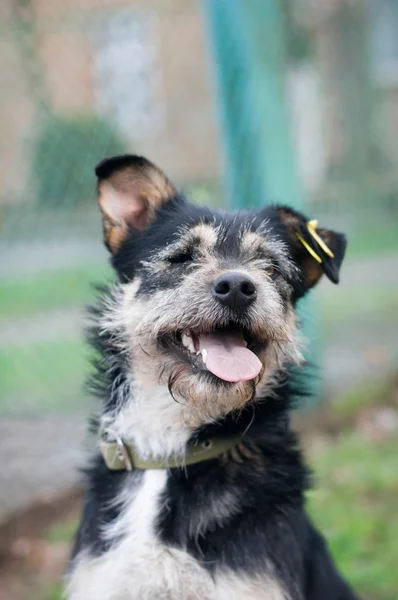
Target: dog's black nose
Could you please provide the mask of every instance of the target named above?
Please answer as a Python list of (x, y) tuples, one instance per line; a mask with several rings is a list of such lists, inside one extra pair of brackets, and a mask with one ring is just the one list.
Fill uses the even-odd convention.
[(222, 304), (234, 309), (240, 309), (248, 307), (256, 298), (256, 287), (254, 282), (250, 277), (239, 272), (230, 271), (220, 276), (214, 281), (212, 292), (214, 297)]

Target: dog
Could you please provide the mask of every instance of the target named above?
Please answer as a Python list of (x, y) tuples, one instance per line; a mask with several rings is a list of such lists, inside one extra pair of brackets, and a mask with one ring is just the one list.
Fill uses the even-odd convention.
[(86, 500), (69, 570), (67, 598), (75, 600), (355, 600), (355, 595), (337, 572), (323, 538), (305, 512), (305, 494), (310, 484), (310, 472), (303, 460), (289, 416), (295, 400), (303, 392), (298, 373), (303, 361), (296, 304), (324, 275), (337, 284), (346, 246), (346, 236), (323, 228), (286, 206), (268, 206), (257, 212), (230, 212), (191, 205), (160, 169), (141, 156), (124, 155), (105, 159), (96, 167), (99, 203), (103, 219), (104, 238), (118, 282), (105, 291), (91, 312), (90, 340), (99, 353), (93, 384), (103, 403), (97, 427), (98, 447), (86, 471), (87, 485)]

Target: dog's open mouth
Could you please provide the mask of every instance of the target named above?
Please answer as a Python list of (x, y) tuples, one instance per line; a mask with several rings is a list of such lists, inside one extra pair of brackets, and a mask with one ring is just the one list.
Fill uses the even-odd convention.
[(244, 329), (234, 326), (229, 326), (216, 329), (210, 332), (200, 332), (188, 330), (167, 336), (163, 336), (163, 344), (185, 361), (189, 361), (195, 368), (209, 371), (218, 378), (227, 382), (237, 382), (251, 380), (258, 376), (262, 368), (262, 364), (254, 351), (259, 348), (259, 342)]

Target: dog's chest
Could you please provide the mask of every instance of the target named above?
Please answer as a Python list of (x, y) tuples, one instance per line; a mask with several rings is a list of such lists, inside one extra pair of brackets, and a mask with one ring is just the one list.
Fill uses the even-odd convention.
[(224, 572), (212, 577), (202, 565), (183, 550), (168, 547), (161, 543), (155, 532), (156, 517), (160, 508), (160, 498), (167, 482), (167, 473), (163, 471), (146, 471), (143, 475), (143, 479), (137, 490), (130, 490), (134, 500), (129, 501), (129, 489), (125, 490), (125, 508), (118, 520), (103, 531), (110, 540), (121, 539), (114, 548), (99, 557), (93, 558), (83, 551), (77, 558), (69, 583), (69, 600), (232, 600), (236, 599), (283, 600), (287, 598), (275, 580), (264, 576), (255, 580)]

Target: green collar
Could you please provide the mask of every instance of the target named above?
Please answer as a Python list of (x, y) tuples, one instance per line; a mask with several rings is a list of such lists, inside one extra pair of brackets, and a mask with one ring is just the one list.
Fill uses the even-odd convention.
[(151, 457), (143, 458), (139, 455), (135, 446), (124, 441), (116, 436), (111, 440), (107, 439), (109, 434), (102, 432), (100, 439), (100, 449), (106, 465), (111, 470), (124, 470), (131, 471), (134, 469), (144, 470), (151, 469), (158, 469), (181, 468), (215, 458), (238, 444), (241, 440), (241, 436), (234, 436), (214, 438), (210, 438), (187, 449), (184, 457), (173, 457), (166, 459)]

